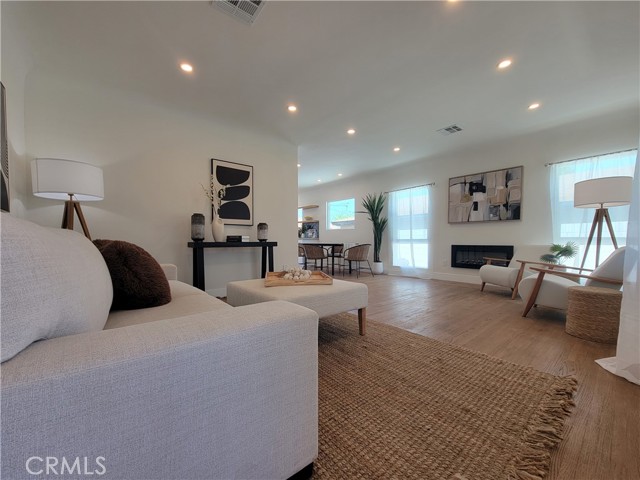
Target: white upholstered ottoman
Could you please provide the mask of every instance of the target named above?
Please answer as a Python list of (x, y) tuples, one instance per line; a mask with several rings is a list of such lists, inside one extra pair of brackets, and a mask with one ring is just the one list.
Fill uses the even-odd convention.
[(303, 306), (315, 311), (320, 318), (351, 310), (358, 309), (359, 329), (360, 335), (365, 335), (366, 323), (366, 309), (368, 302), (368, 288), (364, 284), (333, 279), (332, 285), (277, 286), (265, 287), (263, 279), (248, 280), (231, 282), (227, 284), (227, 302), (234, 307), (276, 300), (283, 300)]

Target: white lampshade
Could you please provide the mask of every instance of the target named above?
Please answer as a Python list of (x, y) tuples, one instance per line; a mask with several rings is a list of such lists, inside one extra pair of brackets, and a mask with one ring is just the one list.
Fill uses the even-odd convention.
[(579, 182), (574, 185), (574, 207), (579, 208), (603, 208), (626, 205), (630, 204), (631, 201), (633, 177), (625, 176), (618, 176), (616, 177), (606, 177), (587, 180)]
[(42, 158), (31, 161), (32, 184), (33, 194), (39, 197), (60, 200), (68, 200), (70, 195), (81, 201), (98, 201), (104, 199), (104, 192), (103, 173), (101, 168), (85, 163), (70, 160)]

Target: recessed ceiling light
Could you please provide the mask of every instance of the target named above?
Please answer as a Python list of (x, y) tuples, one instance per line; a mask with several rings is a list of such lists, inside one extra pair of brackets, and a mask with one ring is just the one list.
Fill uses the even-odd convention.
[(507, 68), (512, 65), (512, 60), (510, 59), (505, 59), (501, 61), (500, 61), (497, 67), (499, 68), (497, 69), (503, 69)]
[(351, 128), (347, 130), (347, 134), (352, 135), (354, 135), (356, 133), (355, 129)]
[(298, 163), (297, 166), (299, 169), (301, 166), (301, 164)]
[(394, 152), (398, 152), (400, 151), (400, 147), (394, 147), (393, 150)]
[(321, 182), (323, 180), (319, 179), (318, 178), (317, 182)]
[(289, 104), (287, 108), (289, 112), (296, 112), (297, 110), (297, 106), (292, 104)]
[(342, 175), (342, 173), (338, 173), (338, 177), (341, 177)]
[(181, 70), (182, 70), (185, 72), (189, 73), (193, 72), (193, 66), (187, 63), (181, 63), (180, 66)]
[(539, 103), (535, 102), (537, 103), (533, 103), (527, 108), (530, 110), (534, 110), (540, 107), (540, 103)]

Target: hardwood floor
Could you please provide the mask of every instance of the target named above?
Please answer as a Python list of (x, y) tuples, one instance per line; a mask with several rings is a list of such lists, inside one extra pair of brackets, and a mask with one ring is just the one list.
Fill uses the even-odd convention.
[(360, 278), (345, 276), (346, 280), (367, 283), (369, 290), (369, 305), (367, 309), (367, 320), (393, 325), (413, 332), (557, 375), (574, 375), (578, 380), (578, 389), (574, 398), (576, 405), (565, 426), (564, 439), (553, 453), (549, 480), (613, 480), (640, 479), (640, 387), (608, 372), (596, 364), (594, 360), (615, 355), (615, 345), (605, 345), (576, 338), (564, 332), (564, 313), (540, 307), (532, 309), (527, 318), (521, 317), (523, 302), (519, 299), (511, 301), (509, 290), (487, 285), (483, 293), (478, 286), (451, 282), (382, 275), (374, 277), (364, 273)]

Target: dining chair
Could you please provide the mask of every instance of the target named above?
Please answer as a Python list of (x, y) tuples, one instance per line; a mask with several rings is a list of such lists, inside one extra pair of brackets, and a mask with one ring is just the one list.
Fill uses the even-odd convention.
[(302, 265), (305, 270), (307, 266), (307, 264), (306, 257), (304, 249), (302, 246), (298, 245), (298, 265)]
[[(343, 268), (343, 255), (344, 245), (334, 245), (328, 249), (327, 253), (328, 257), (332, 259), (332, 263), (340, 268)], [(339, 263), (335, 263), (338, 259)]]
[(306, 244), (301, 246), (304, 250), (305, 262), (305, 269), (309, 268), (308, 267), (308, 262), (313, 259), (314, 265), (314, 269), (318, 270), (317, 263), (320, 259), (320, 269), (322, 270), (324, 267), (324, 260), (328, 259), (326, 250), (318, 245), (314, 245)]
[[(355, 268), (357, 277), (358, 279), (362, 263), (366, 262), (370, 271), (373, 277), (375, 276), (371, 268), (368, 258), (369, 251), (372, 244), (361, 244), (345, 249), (343, 252), (343, 257), (345, 262), (348, 262), (349, 274), (352, 270), (352, 261), (356, 264)], [(343, 269), (343, 277), (344, 275), (344, 271), (346, 265)]]

